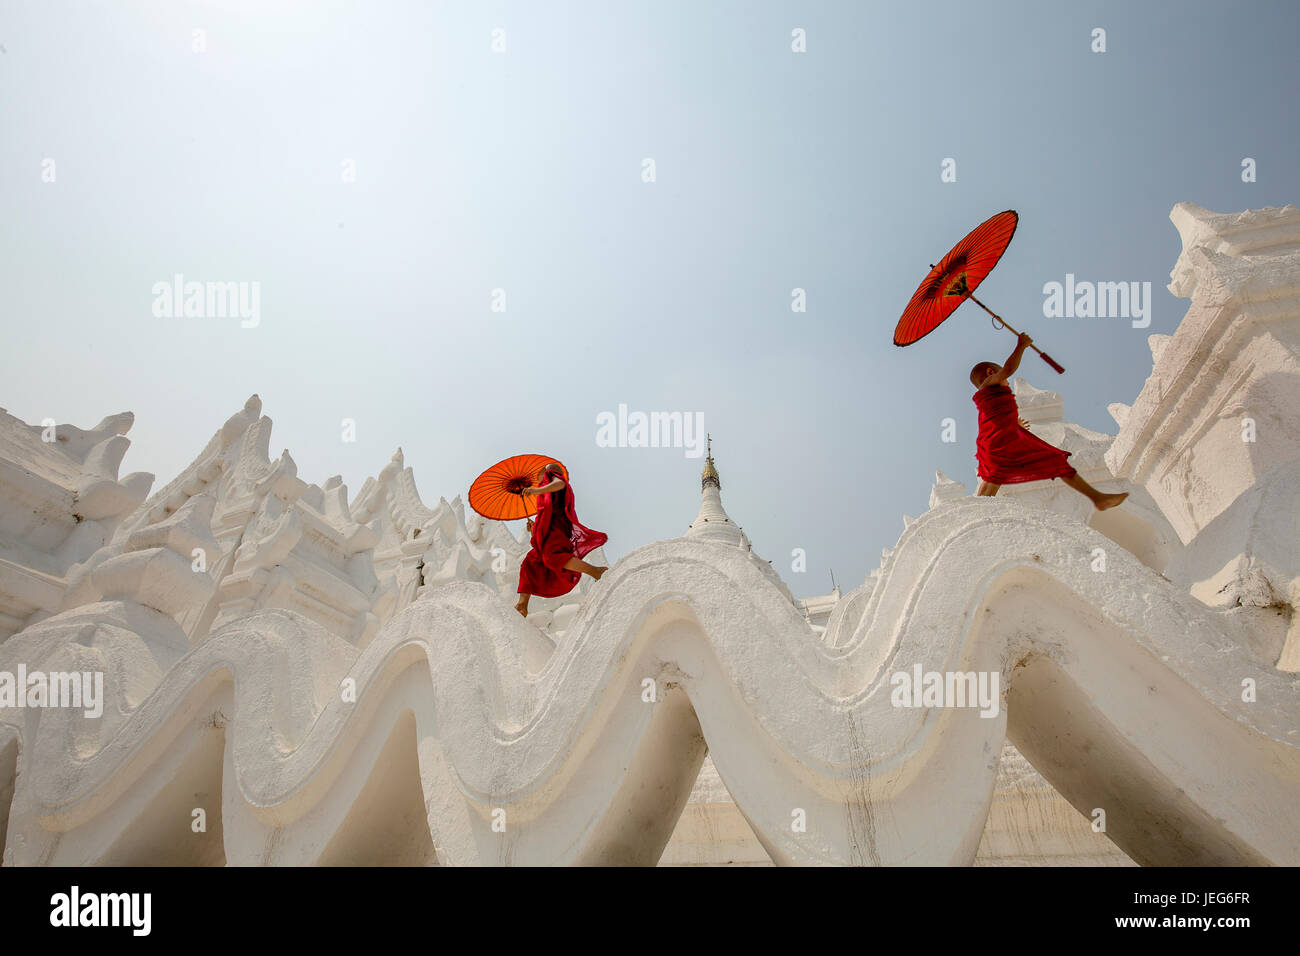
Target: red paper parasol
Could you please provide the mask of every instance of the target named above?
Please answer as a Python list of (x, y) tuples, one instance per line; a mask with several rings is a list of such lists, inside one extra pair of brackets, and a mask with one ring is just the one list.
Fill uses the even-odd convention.
[[(894, 345), (907, 346), (919, 340), (939, 326), (961, 303), (969, 299), (988, 312), (997, 325), (1019, 334), (972, 294), (999, 261), (1014, 235), (1018, 222), (1018, 214), (1011, 209), (995, 215), (974, 229), (950, 250), (937, 266), (932, 265), (931, 270), (914, 294), (898, 323), (894, 335)], [(1061, 366), (1035, 346), (1031, 345), (1049, 365), (1059, 373), (1065, 372)]]
[(553, 462), (560, 466), (563, 480), (568, 481), (567, 468), (556, 458), (535, 454), (511, 456), (486, 470), (472, 483), (468, 496), (469, 504), (475, 512), (490, 520), (515, 520), (535, 515), (537, 510), (537, 497), (520, 495), (521, 489), (539, 485), (543, 467)]

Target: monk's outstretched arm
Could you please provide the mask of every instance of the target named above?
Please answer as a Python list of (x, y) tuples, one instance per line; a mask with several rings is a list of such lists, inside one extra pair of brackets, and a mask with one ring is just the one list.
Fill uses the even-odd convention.
[(1018, 369), (1024, 352), (1033, 341), (1026, 333), (1019, 333), (1017, 345), (999, 372), (994, 375), (991, 381), (985, 382), (986, 386), (993, 383), (1006, 384)]
[(554, 492), (566, 487), (563, 480), (556, 478), (546, 485), (539, 487), (531, 487), (522, 489), (521, 495), (539, 495), (545, 493)]

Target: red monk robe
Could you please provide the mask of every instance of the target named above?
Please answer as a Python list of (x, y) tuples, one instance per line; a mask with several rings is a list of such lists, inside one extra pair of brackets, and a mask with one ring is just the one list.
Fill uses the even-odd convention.
[[(522, 561), (518, 593), (547, 597), (557, 597), (571, 592), (581, 577), (581, 572), (563, 567), (573, 557), (582, 558), (608, 541), (606, 534), (588, 528), (579, 523), (575, 512), (572, 485), (567, 483), (563, 489), (538, 495), (538, 510), (531, 535), (532, 548)], [(544, 475), (548, 484), (552, 476)]]
[(1018, 408), (1012, 389), (1003, 383), (980, 388), (972, 397), (979, 410), (979, 429), (977, 443), (978, 476), (984, 481), (999, 485), (1073, 476), (1077, 471), (1066, 461), (1071, 453), (1046, 443), (1019, 424)]

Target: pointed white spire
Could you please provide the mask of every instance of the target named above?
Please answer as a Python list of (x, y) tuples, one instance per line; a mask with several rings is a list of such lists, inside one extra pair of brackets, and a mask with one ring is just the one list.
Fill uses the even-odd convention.
[(711, 436), (709, 436), (707, 457), (701, 478), (702, 499), (699, 512), (687, 532), (687, 536), (730, 543), (746, 549), (750, 547), (748, 539), (726, 512), (721, 502), (721, 481), (711, 454)]

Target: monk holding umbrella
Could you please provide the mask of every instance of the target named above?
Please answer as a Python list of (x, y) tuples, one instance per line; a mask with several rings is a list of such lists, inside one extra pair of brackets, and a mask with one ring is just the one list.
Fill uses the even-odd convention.
[(536, 455), (523, 455), (507, 459), (482, 474), (470, 489), (469, 500), (472, 507), (483, 516), (497, 520), (506, 520), (535, 515), (528, 523), (532, 547), (521, 564), (516, 609), (526, 618), (530, 596), (558, 597), (570, 592), (585, 573), (598, 580), (608, 568), (587, 563), (583, 558), (608, 540), (606, 534), (587, 528), (578, 521), (574, 505), (574, 496), (565, 467), (556, 460)]
[(1011, 209), (991, 217), (964, 237), (930, 272), (917, 289), (897, 325), (893, 344), (906, 347), (929, 334), (968, 299), (989, 314), (995, 326), (1017, 334), (1017, 345), (1003, 365), (980, 361), (971, 369), (970, 380), (977, 390), (973, 398), (980, 412), (976, 456), (978, 462), (979, 496), (995, 496), (1001, 485), (1058, 478), (1087, 497), (1099, 511), (1115, 507), (1127, 499), (1127, 493), (1105, 493), (1089, 485), (1066, 460), (1070, 453), (1051, 445), (1031, 433), (1019, 417), (1015, 395), (1007, 383), (1018, 369), (1025, 350), (1032, 347), (1046, 363), (1060, 375), (1065, 369), (1036, 346), (1027, 334), (1017, 332), (973, 294), (976, 288), (997, 264), (1016, 231), (1019, 215)]

